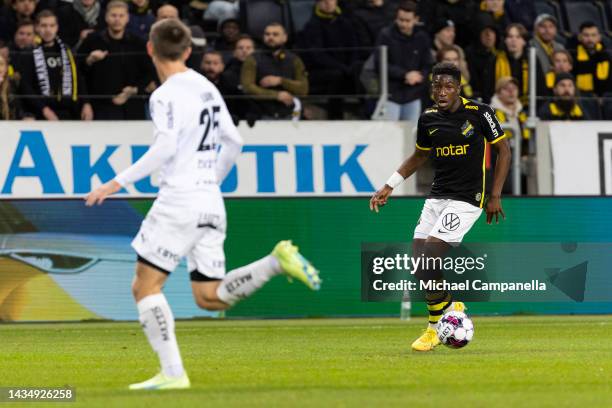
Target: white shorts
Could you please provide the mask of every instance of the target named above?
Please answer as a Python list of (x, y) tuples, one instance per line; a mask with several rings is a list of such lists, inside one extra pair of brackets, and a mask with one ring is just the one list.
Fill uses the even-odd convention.
[(447, 199), (426, 199), (421, 216), (415, 229), (414, 236), (415, 239), (425, 239), (429, 236), (437, 238), (445, 242), (452, 243), (460, 243), (464, 237), (474, 224), (482, 213), (482, 209), (462, 201)]
[[(187, 256), (187, 264), (188, 270), (191, 274), (191, 280), (200, 281), (205, 281), (222, 279), (225, 274), (225, 257), (223, 247), (226, 234), (226, 216), (223, 202), (221, 197), (206, 198), (205, 205), (195, 206), (179, 206), (163, 204), (156, 200), (143, 222), (137, 235), (132, 242), (132, 246), (143, 261), (167, 273), (172, 272), (178, 265), (183, 257)], [(200, 199), (193, 202), (202, 202)]]

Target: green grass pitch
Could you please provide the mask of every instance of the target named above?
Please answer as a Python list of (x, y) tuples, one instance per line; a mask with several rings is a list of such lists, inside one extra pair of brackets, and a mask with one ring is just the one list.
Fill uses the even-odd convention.
[(77, 395), (76, 403), (29, 404), (34, 406), (105, 407), (291, 407), (407, 407), (420, 406), (443, 407), (543, 407), (612, 406), (612, 316), (546, 316), (542, 317), (476, 317), (474, 342), (462, 350), (451, 350), (441, 346), (431, 353), (414, 353), (409, 345), (425, 325), (424, 317), (403, 323), (397, 319), (351, 319), (228, 321), (189, 321), (177, 323), (177, 334), (186, 366), (192, 382), (192, 390), (132, 393), (125, 388), (130, 383), (147, 379), (157, 372), (157, 361), (137, 323), (21, 324), (0, 325), (0, 386), (75, 386)]

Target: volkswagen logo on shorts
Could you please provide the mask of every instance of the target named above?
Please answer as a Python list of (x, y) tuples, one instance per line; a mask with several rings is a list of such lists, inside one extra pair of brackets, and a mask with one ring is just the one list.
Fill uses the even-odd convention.
[(458, 228), (460, 224), (460, 220), (457, 214), (451, 213), (447, 213), (444, 217), (442, 221), (442, 226), (446, 229), (450, 231), (454, 231)]

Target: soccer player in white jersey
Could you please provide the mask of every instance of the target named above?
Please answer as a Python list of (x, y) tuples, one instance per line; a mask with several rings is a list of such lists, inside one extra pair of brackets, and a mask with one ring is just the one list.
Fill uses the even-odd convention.
[(225, 310), (240, 300), (252, 294), (274, 276), (280, 274), (300, 280), (313, 290), (318, 290), (320, 283), (318, 272), (289, 241), (279, 241), (270, 255), (226, 274), (223, 246), (226, 232), (226, 215), (219, 184), (229, 172), (241, 150), (242, 140), (218, 91), (207, 79), (184, 65), (191, 52), (191, 36), (188, 28), (177, 19), (165, 19), (153, 25), (147, 47), (162, 84), (151, 96), (150, 104), (155, 140), (145, 155), (130, 167), (86, 196), (86, 205), (100, 204), (110, 195), (160, 169), (160, 187), (158, 196), (132, 243), (138, 258), (132, 289), (143, 330), (160, 361), (161, 372), (149, 380), (130, 385), (129, 389), (177, 389), (190, 387), (190, 381), (184, 369), (175, 334), (174, 317), (162, 291), (163, 284), (182, 258), (186, 255), (195, 301), (198, 306), (210, 310)]

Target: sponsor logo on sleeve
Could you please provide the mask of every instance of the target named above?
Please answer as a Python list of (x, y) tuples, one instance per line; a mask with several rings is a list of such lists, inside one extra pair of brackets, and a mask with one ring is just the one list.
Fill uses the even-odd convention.
[(498, 132), (496, 124), (492, 116), (489, 112), (485, 112), (485, 114), (484, 115), (490, 127), (492, 133), (495, 138), (499, 137), (499, 132)]

